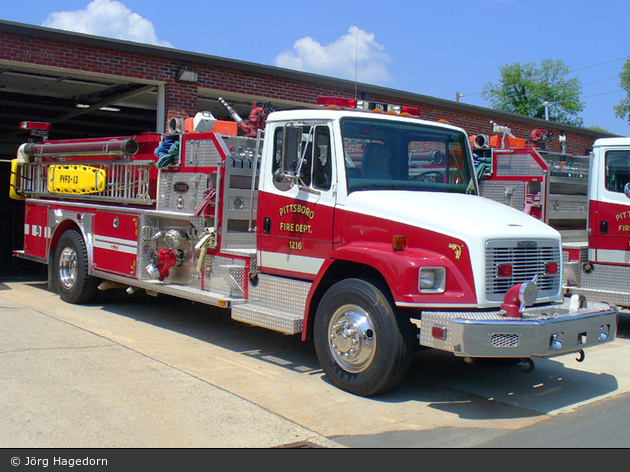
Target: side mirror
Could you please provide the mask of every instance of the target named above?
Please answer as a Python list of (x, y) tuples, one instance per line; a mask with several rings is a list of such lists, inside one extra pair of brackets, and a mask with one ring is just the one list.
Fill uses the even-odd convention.
[(300, 155), (302, 140), (302, 131), (301, 127), (293, 127), (288, 125), (284, 127), (282, 162), (281, 167), (284, 173), (291, 172), (296, 173), (298, 169), (298, 165), (300, 160)]
[(276, 188), (281, 191), (286, 191), (292, 188), (295, 184), (297, 179), (295, 175), (291, 173), (285, 172), (278, 168), (273, 174), (273, 182)]
[(626, 197), (630, 199), (630, 182), (629, 182), (624, 185), (624, 193)]

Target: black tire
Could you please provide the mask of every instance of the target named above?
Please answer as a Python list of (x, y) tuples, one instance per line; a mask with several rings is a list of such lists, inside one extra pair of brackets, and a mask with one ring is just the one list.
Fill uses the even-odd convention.
[(85, 304), (90, 302), (95, 298), (97, 291), (98, 279), (88, 274), (88, 257), (85, 243), (80, 233), (75, 230), (68, 230), (61, 235), (54, 255), (52, 276), (54, 277), (54, 284), (60, 297), (67, 302), (75, 304)]
[(413, 349), (413, 334), (410, 321), (398, 316), (387, 296), (377, 285), (367, 280), (359, 279), (347, 279), (334, 284), (324, 295), (317, 309), (314, 325), (314, 343), (319, 361), (326, 375), (333, 384), (346, 391), (361, 396), (372, 396), (385, 392), (400, 383), (408, 371)]

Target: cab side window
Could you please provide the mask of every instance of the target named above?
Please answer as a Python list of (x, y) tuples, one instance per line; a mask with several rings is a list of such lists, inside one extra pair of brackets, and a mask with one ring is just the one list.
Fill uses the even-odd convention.
[(317, 126), (315, 129), (314, 138), (312, 176), (313, 187), (322, 190), (327, 190), (331, 189), (332, 175), (330, 134), (328, 126)]
[(273, 155), (274, 157), (272, 165), (272, 173), (276, 172), (277, 170), (281, 169), (282, 157), (282, 152), (283, 148), (282, 144), (283, 140), (283, 130), (282, 126), (275, 129), (273, 140), (274, 138), (274, 142)]
[[(297, 180), (298, 185), (319, 190), (330, 190), (332, 181), (332, 171), (330, 133), (328, 126), (324, 125), (314, 125), (310, 126), (290, 126), (276, 128), (274, 134), (274, 160), (272, 164), (272, 174), (282, 173), (286, 175), (293, 175)], [(279, 187), (283, 190), (288, 190), (289, 186)]]
[(605, 186), (606, 190), (614, 192), (623, 193), (624, 191), (624, 187), (630, 180), (630, 150), (622, 150), (620, 151), (610, 151), (606, 152), (605, 162), (606, 168)]

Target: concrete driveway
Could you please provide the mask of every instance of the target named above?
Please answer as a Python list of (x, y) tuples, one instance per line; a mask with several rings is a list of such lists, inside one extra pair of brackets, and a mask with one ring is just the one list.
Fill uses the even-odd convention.
[[(414, 433), (414, 447), (473, 447), (509, 431), (524, 428), (560, 414), (569, 414), (581, 406), (630, 392), (630, 341), (622, 334), (614, 343), (587, 351), (585, 362), (578, 363), (574, 354), (536, 362), (536, 370), (526, 374), (519, 367), (480, 363), (469, 365), (449, 354), (425, 349), (415, 356), (411, 371), (401, 386), (375, 398), (359, 398), (329, 385), (318, 364), (312, 344), (302, 342), (298, 336), (288, 336), (234, 322), (224, 310), (164, 296), (154, 298), (140, 292), (130, 296), (120, 292), (103, 303), (86, 306), (68, 305), (46, 289), (46, 282), (6, 282), (0, 285), (0, 445), (4, 448), (102, 448), (264, 448), (281, 446), (298, 447), (341, 447), (360, 443), (359, 438), (376, 438), (368, 446), (379, 447), (378, 438)], [(397, 443), (385, 442), (383, 448)]]

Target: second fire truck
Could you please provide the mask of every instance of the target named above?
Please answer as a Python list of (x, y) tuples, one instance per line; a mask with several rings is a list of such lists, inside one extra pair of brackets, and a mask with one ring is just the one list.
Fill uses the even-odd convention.
[(563, 239), (564, 284), (567, 293), (586, 296), (590, 299), (603, 301), (625, 308), (630, 307), (630, 138), (622, 137), (597, 139), (588, 155), (578, 156), (565, 153), (550, 152), (522, 139), (477, 136), (471, 140), (477, 157), (481, 195), (505, 204), (531, 215), (559, 230)]

